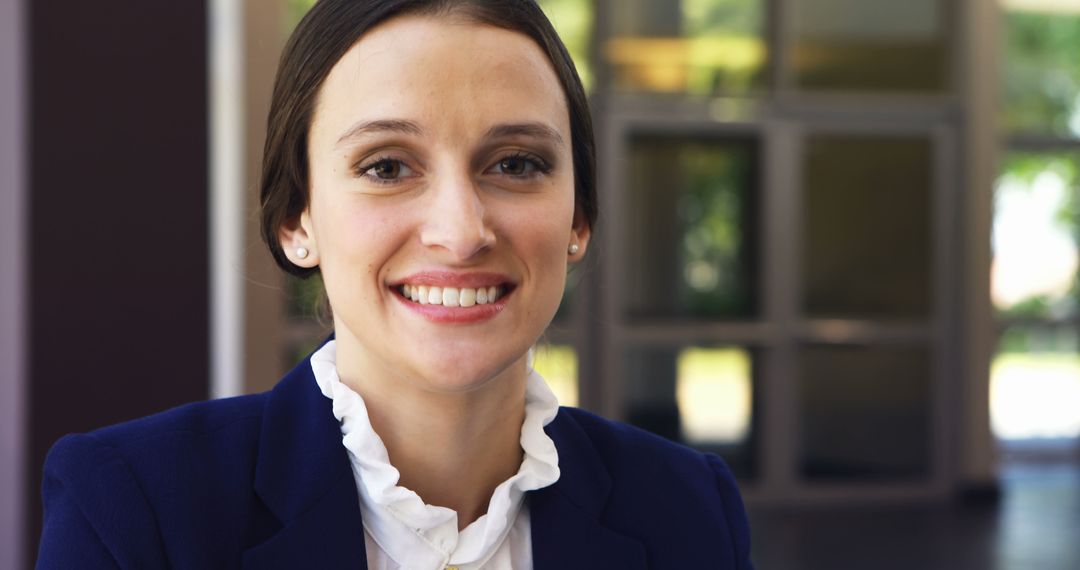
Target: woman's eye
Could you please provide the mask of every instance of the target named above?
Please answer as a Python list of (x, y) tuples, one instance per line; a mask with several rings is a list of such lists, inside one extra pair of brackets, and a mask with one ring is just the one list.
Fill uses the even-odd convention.
[(381, 159), (374, 163), (359, 169), (361, 175), (369, 178), (373, 178), (377, 182), (383, 183), (393, 181), (411, 176), (413, 172), (409, 167), (399, 160), (391, 159)]
[(530, 168), (535, 170), (535, 166), (525, 159), (520, 157), (510, 157), (500, 161), (499, 166), (502, 172), (506, 174), (519, 176), (531, 172)]
[(501, 174), (517, 177), (527, 178), (549, 170), (541, 160), (525, 156), (510, 156), (500, 160), (496, 165), (496, 170)]

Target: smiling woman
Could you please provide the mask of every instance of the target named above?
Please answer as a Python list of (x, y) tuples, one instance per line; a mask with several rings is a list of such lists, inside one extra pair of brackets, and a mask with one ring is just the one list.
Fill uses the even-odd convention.
[[(419, 400), (434, 407), (414, 417), (428, 417), (451, 402), (423, 396), (433, 390), (495, 395), (492, 390), (475, 391), (481, 384), (519, 392), (523, 384), (493, 378), (524, 375), (526, 353), (554, 315), (564, 287), (569, 246), (578, 244), (580, 257), (588, 240), (590, 221), (575, 213), (574, 178), (570, 146), (570, 117), (559, 80), (543, 49), (521, 33), (484, 25), (452, 12), (441, 17), (423, 16), (399, 17), (379, 25), (346, 52), (331, 69), (320, 89), (308, 138), (310, 191), (308, 205), (298, 216), (286, 217), (277, 236), (289, 261), (299, 267), (320, 269), (333, 308), (339, 370), (369, 401), (381, 394), (401, 402), (403, 386), (420, 388)], [(460, 291), (484, 288), (488, 302), (461, 307)], [(401, 287), (416, 287), (418, 302), (404, 300)], [(300, 246), (312, 253), (301, 260), (294, 253)], [(457, 398), (452, 405), (476, 406)], [(426, 303), (419, 302), (423, 286), (427, 290)]]
[(563, 408), (530, 363), (529, 351), (552, 320), (564, 291), (567, 267), (584, 257), (597, 215), (591, 126), (584, 91), (566, 50), (533, 0), (321, 0), (299, 24), (283, 55), (272, 101), (261, 188), (263, 236), (281, 268), (300, 277), (321, 274), (333, 312), (334, 335), (266, 394), (192, 405), (138, 421), (60, 440), (46, 464), (46, 521), (38, 567), (465, 568), (750, 568), (746, 516), (730, 473), (723, 461), (573, 408)]

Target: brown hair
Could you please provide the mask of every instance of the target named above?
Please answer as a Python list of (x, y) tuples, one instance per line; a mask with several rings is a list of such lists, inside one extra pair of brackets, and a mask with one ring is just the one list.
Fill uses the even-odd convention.
[(279, 65), (271, 101), (260, 183), (261, 234), (278, 265), (291, 274), (306, 278), (319, 270), (297, 267), (286, 258), (277, 234), (283, 224), (298, 217), (309, 204), (309, 184), (307, 140), (319, 89), (334, 65), (368, 30), (392, 17), (406, 14), (459, 15), (479, 23), (519, 32), (533, 39), (545, 52), (552, 63), (565, 94), (569, 110), (575, 186), (575, 204), (579, 215), (593, 227), (598, 215), (596, 189), (595, 156), (591, 118), (585, 93), (571, 57), (549, 21), (534, 0), (319, 0), (300, 22), (285, 46)]

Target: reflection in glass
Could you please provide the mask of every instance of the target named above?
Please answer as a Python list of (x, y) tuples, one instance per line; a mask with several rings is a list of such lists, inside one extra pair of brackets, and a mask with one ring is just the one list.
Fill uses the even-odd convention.
[(753, 352), (745, 348), (653, 347), (626, 351), (622, 383), (627, 421), (669, 439), (721, 454), (739, 477), (752, 477), (755, 471), (755, 441)]
[(604, 47), (604, 55), (612, 66), (615, 87), (623, 91), (640, 92), (683, 93), (704, 96), (728, 94), (742, 95), (760, 88), (764, 80), (765, 48), (762, 38), (764, 1), (755, 0), (620, 0), (610, 13), (613, 36)]
[(550, 345), (542, 342), (534, 348), (532, 366), (545, 380), (563, 406), (578, 406), (578, 362), (577, 355), (573, 347), (564, 345)]
[[(1004, 71), (1002, 75), (1004, 94), (1004, 124), (1009, 131), (1024, 131), (1080, 137), (1080, 57), (1080, 3), (1056, 2), (1054, 6), (1046, 2), (1037, 3), (1005, 0), (1006, 9), (1004, 21)], [(1031, 11), (1042, 6), (1044, 11)]]
[(805, 163), (804, 254), (804, 307), (807, 315), (818, 318), (920, 318), (930, 314), (932, 294), (932, 153), (930, 140), (922, 137), (896, 138), (837, 135), (816, 135), (807, 139)]
[(1064, 318), (1078, 314), (1078, 241), (1080, 233), (1080, 154), (1017, 154), (1008, 156), (995, 188), (995, 200), (993, 234), (992, 296), (999, 313), (1005, 317)]
[(1058, 438), (1080, 438), (1080, 333), (1075, 324), (1060, 326), (1049, 325), (1011, 326), (1004, 333), (991, 369), (990, 408), (993, 430), (996, 436), (1003, 439)]
[(926, 348), (904, 348), (806, 347), (800, 353), (801, 382), (800, 386), (802, 449), (801, 473), (810, 480), (867, 479), (895, 479), (927, 476), (930, 467), (931, 429), (931, 357)]
[(749, 317), (756, 313), (754, 256), (755, 174), (757, 151), (754, 142), (729, 140), (689, 140), (682, 138), (650, 136), (634, 138), (631, 142), (628, 167), (627, 214), (623, 238), (628, 274), (622, 284), (625, 288), (626, 314), (632, 318), (657, 317)]
[(796, 37), (789, 55), (794, 67), (796, 85), (805, 89), (883, 91), (941, 91), (947, 88), (950, 58), (945, 9), (953, 3), (938, 0), (801, 0), (790, 4), (795, 8), (794, 24)]

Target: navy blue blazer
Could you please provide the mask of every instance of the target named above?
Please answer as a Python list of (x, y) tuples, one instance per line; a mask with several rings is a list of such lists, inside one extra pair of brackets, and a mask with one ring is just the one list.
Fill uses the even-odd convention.
[[(366, 569), (365, 545), (356, 484), (330, 400), (321, 395), (306, 359), (268, 393), (187, 405), (149, 417), (84, 434), (66, 436), (55, 444), (46, 461), (43, 485), (45, 516), (37, 568), (210, 569), (217, 568)], [(563, 408), (545, 429), (557, 447), (561, 476), (554, 485), (528, 494), (535, 570), (598, 569), (749, 569), (749, 529), (743, 505), (730, 471), (720, 458), (683, 447), (624, 424), (615, 423), (575, 408)]]

